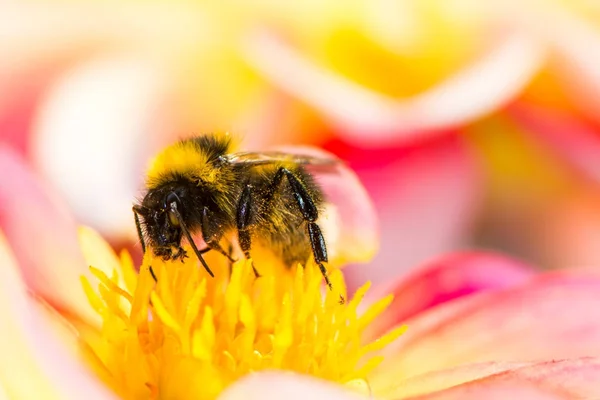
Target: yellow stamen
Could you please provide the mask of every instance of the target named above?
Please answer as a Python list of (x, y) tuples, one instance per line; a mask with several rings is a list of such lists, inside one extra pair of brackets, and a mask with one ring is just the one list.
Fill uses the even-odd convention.
[[(354, 297), (340, 305), (340, 295), (346, 298), (345, 283), (341, 271), (333, 270), (330, 275), (334, 291), (324, 290), (319, 269), (312, 265), (290, 269), (278, 264), (257, 266), (262, 276), (255, 278), (250, 261), (241, 261), (233, 265), (230, 273), (229, 265), (208, 253), (207, 257), (216, 278), (210, 278), (192, 257), (183, 261), (166, 262), (147, 254), (137, 275), (128, 254), (124, 253), (120, 257), (126, 287), (119, 287), (119, 278), (115, 273), (110, 277), (92, 266), (92, 272), (99, 282), (97, 291), (83, 278), (84, 290), (92, 307), (102, 318), (103, 324), (100, 332), (92, 338), (83, 333), (84, 348), (95, 371), (102, 371), (102, 378), (124, 399), (188, 398), (195, 399), (214, 398), (227, 386), (244, 375), (266, 369), (289, 370), (335, 381), (361, 392), (368, 391), (368, 375), (382, 360), (371, 355), (402, 334), (405, 328), (397, 329), (376, 341), (366, 344), (361, 341), (364, 328), (391, 303), (391, 297), (383, 298), (360, 316), (356, 310), (369, 288), (369, 283), (358, 289)], [(150, 264), (159, 282), (154, 281), (149, 272)]]

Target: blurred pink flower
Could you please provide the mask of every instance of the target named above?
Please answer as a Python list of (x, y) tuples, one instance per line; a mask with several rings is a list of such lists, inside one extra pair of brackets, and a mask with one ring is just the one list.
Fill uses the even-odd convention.
[[(600, 277), (593, 275), (559, 273), (540, 275), (519, 263), (497, 255), (466, 253), (439, 259), (389, 283), (365, 299), (367, 307), (387, 292), (396, 295), (389, 308), (367, 330), (365, 340), (375, 338), (398, 324), (407, 324), (409, 331), (381, 352), (384, 361), (368, 378), (368, 389), (377, 397), (435, 399), (504, 398), (508, 396), (531, 399), (545, 399), (599, 396), (597, 382), (600, 376)], [(0, 381), (7, 398), (90, 398), (106, 399), (114, 397), (77, 356), (77, 335), (67, 318), (79, 327), (96, 325), (96, 316), (88, 310), (78, 278), (87, 274), (87, 262), (108, 271), (115, 267), (115, 254), (100, 240), (78, 242), (75, 227), (50, 193), (9, 149), (4, 148), (0, 154), (0, 168), (7, 173), (0, 186), (0, 220), (5, 239), (0, 240), (0, 257), (2, 261), (0, 322), (4, 336), (0, 366)], [(304, 398), (311, 395), (318, 398), (361, 398), (346, 387), (302, 375), (268, 372), (251, 374), (222, 392), (221, 398)]]
[[(600, 81), (597, 56), (588, 51), (600, 44), (599, 7), (589, 2), (529, 1), (432, 1), (416, 2), (375, 1), (368, 4), (355, 4), (345, 22), (357, 31), (340, 33), (332, 38), (322, 31), (310, 37), (299, 38), (276, 29), (258, 30), (246, 39), (246, 57), (264, 77), (295, 98), (301, 99), (319, 111), (337, 136), (327, 148), (349, 160), (374, 195), (382, 221), (382, 252), (372, 266), (378, 277), (387, 278), (392, 259), (394, 268), (405, 268), (442, 251), (471, 245), (474, 241), (519, 254), (552, 268), (562, 265), (596, 265), (600, 258), (595, 241), (600, 235), (597, 222), (600, 209), (591, 205), (598, 200), (597, 186), (600, 155), (598, 92)], [(419, 167), (428, 172), (429, 192), (422, 191), (424, 183), (411, 180), (411, 166), (404, 155), (416, 147), (425, 157), (448, 143), (443, 137), (460, 135), (459, 144), (447, 146), (448, 156)], [(391, 178), (378, 179), (379, 149), (395, 159), (380, 174)], [(393, 259), (394, 244), (409, 242), (392, 238), (415, 235), (414, 240)], [(414, 196), (419, 208), (401, 207)], [(438, 225), (430, 223), (439, 217)], [(412, 218), (420, 222), (416, 228)]]
[[(385, 284), (431, 256), (472, 243), (475, 218), (482, 216), (494, 236), (492, 243), (539, 260), (544, 267), (598, 266), (600, 228), (599, 158), (598, 59), (589, 49), (597, 48), (599, 7), (592, 2), (439, 0), (385, 1), (296, 4), (249, 2), (231, 13), (229, 7), (204, 4), (83, 4), (76, 7), (30, 3), (0, 6), (0, 53), (5, 61), (0, 67), (0, 136), (33, 159), (36, 166), (67, 198), (70, 212), (52, 195), (42, 197), (31, 173), (23, 172), (10, 154), (3, 154), (5, 177), (0, 183), (0, 221), (26, 284), (63, 313), (93, 319), (77, 280), (86, 265), (76, 238), (76, 223), (69, 213), (103, 231), (111, 240), (133, 237), (129, 211), (147, 156), (174, 136), (226, 128), (246, 134), (249, 147), (300, 141), (321, 144), (348, 161), (372, 193), (382, 225), (382, 251), (372, 264), (351, 266), (345, 271), (353, 288), (368, 280)], [(410, 356), (413, 343), (429, 348), (446, 347), (432, 355), (416, 351), (428, 364), (454, 348), (465, 353), (437, 367), (450, 370), (428, 373), (403, 363), (400, 376), (451, 382), (483, 379), (442, 392), (448, 398), (507, 397), (560, 398), (569, 390), (587, 390), (584, 377), (595, 377), (595, 360), (543, 363), (547, 360), (597, 355), (591, 340), (583, 342), (580, 353), (555, 344), (547, 332), (596, 332), (594, 317), (583, 316), (586, 300), (570, 295), (581, 285), (562, 275), (542, 279), (501, 258), (466, 254), (414, 272), (399, 285), (400, 297), (372, 329), (381, 332), (406, 319), (418, 327), (430, 316), (464, 301), (473, 302), (476, 310), (488, 312), (499, 304), (508, 327), (540, 326), (518, 334), (501, 330), (494, 321), (447, 319), (438, 327), (402, 346)], [(556, 294), (555, 313), (533, 321), (522, 311), (539, 303), (528, 297), (519, 305), (506, 300), (540, 288)], [(271, 382), (266, 395), (294, 397), (296, 385), (305, 385), (326, 394), (339, 389), (295, 378), (275, 391), (271, 375), (240, 382), (241, 391)], [(492, 346), (500, 352), (523, 339), (548, 347), (547, 352), (505, 351), (510, 363), (498, 362), (504, 354), (490, 352)], [(539, 380), (537, 374), (553, 378), (564, 388), (529, 386)], [(500, 290), (491, 304), (479, 300), (481, 288)], [(463, 349), (467, 337), (480, 342), (483, 349)], [(522, 142), (528, 142), (542, 158), (522, 150)], [(443, 334), (456, 324), (460, 329), (443, 342)], [(522, 276), (539, 283), (522, 286)], [(12, 176), (20, 177), (20, 188), (15, 188)], [(511, 363), (534, 359), (534, 364)], [(585, 280), (595, 286), (595, 276)]]
[[(322, 145), (348, 160), (373, 194), (382, 222), (382, 251), (371, 267), (374, 281), (383, 281), (400, 269), (407, 269), (440, 252), (456, 249), (491, 236), (491, 244), (544, 262), (552, 257), (534, 240), (547, 218), (534, 215), (541, 203), (552, 215), (562, 202), (554, 192), (528, 195), (539, 186), (551, 185), (549, 174), (538, 176), (523, 189), (509, 166), (490, 166), (499, 151), (509, 155), (520, 170), (573, 166), (594, 169), (598, 125), (596, 57), (587, 50), (598, 42), (598, 7), (589, 2), (440, 0), (374, 1), (293, 4), (251, 1), (235, 5), (235, 14), (227, 4), (191, 3), (129, 3), (105, 5), (87, 1), (74, 7), (39, 3), (3, 3), (0, 19), (0, 51), (5, 61), (0, 68), (0, 137), (31, 157), (38, 171), (59, 190), (77, 219), (99, 230), (114, 243), (131, 242), (135, 237), (127, 207), (137, 192), (148, 156), (175, 137), (225, 128), (245, 136), (245, 146), (254, 149), (276, 144), (301, 142)], [(533, 138), (543, 149), (552, 148), (558, 165), (540, 166), (537, 159), (521, 152), (507, 126), (497, 132), (496, 121), (508, 119), (516, 125), (513, 130)], [(566, 113), (588, 133), (564, 126), (558, 134), (553, 115)], [(554, 253), (565, 259), (577, 251), (561, 240)], [(491, 180), (512, 179), (498, 195)], [(535, 124), (522, 110), (538, 109)], [(591, 197), (589, 181), (578, 198)], [(365, 278), (359, 266), (353, 281), (360, 283)], [(600, 259), (590, 248), (585, 260)], [(525, 198), (519, 204), (511, 202), (518, 194)], [(565, 138), (565, 128), (577, 133)], [(81, 23), (93, 15), (94, 23)], [(382, 162), (371, 162), (383, 153)], [(396, 252), (398, 242), (406, 247)]]

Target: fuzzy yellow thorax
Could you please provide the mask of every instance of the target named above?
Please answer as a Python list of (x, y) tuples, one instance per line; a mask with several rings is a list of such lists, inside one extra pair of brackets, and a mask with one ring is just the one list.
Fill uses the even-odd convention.
[[(92, 266), (92, 272), (98, 280), (97, 290), (84, 278), (84, 288), (91, 304), (102, 319), (101, 331), (95, 334), (82, 335), (82, 341), (92, 367), (117, 394), (125, 399), (155, 399), (159, 398), (198, 399), (213, 399), (227, 386), (244, 375), (266, 369), (288, 370), (346, 384), (350, 387), (363, 387), (368, 373), (382, 360), (369, 354), (382, 348), (402, 333), (402, 327), (371, 343), (365, 344), (361, 341), (362, 331), (391, 302), (391, 295), (370, 306), (366, 312), (360, 314), (356, 311), (370, 284), (362, 286), (352, 298), (341, 304), (340, 295), (346, 296), (343, 275), (339, 270), (331, 271), (334, 291), (323, 290), (321, 273), (314, 265), (289, 269), (275, 262), (257, 266), (263, 276), (255, 278), (249, 261), (239, 261), (231, 267), (216, 256), (209, 259), (216, 278), (209, 277), (193, 257), (180, 261), (165, 262), (147, 253), (138, 275), (128, 254), (123, 253), (121, 259), (124, 287), (119, 286), (119, 277), (116, 272), (110, 277)], [(151, 264), (159, 282), (154, 281), (149, 272)]]
[(210, 168), (207, 164), (208, 159), (206, 154), (199, 151), (192, 141), (183, 142), (177, 143), (167, 148), (153, 159), (147, 171), (147, 185), (152, 188), (157, 182), (161, 182), (165, 174), (171, 174), (188, 175), (192, 173), (196, 176), (208, 181), (214, 181), (216, 177), (214, 168)]

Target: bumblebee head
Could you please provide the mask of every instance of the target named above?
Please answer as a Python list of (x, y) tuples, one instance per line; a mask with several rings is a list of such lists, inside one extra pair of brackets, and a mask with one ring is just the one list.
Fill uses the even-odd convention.
[[(168, 257), (173, 247), (179, 247), (182, 237), (182, 230), (180, 221), (181, 213), (185, 212), (181, 199), (184, 193), (178, 193), (177, 188), (167, 187), (150, 190), (145, 197), (136, 211), (143, 217), (143, 223), (144, 229), (156, 255)], [(174, 208), (180, 213), (178, 217)]]
[(198, 200), (198, 190), (197, 183), (191, 180), (181, 178), (164, 180), (163, 184), (157, 187), (150, 187), (148, 191), (140, 204), (133, 207), (139, 237), (142, 243), (142, 250), (147, 251), (144, 239), (148, 239), (148, 243), (152, 249), (155, 256), (161, 257), (166, 260), (170, 260), (187, 257), (186, 252), (181, 245), (182, 237), (186, 238), (201, 263), (210, 275), (214, 277), (213, 273), (202, 256), (202, 252), (197, 249), (191, 234), (200, 224), (198, 213), (193, 210), (201, 209), (199, 205), (204, 203)]

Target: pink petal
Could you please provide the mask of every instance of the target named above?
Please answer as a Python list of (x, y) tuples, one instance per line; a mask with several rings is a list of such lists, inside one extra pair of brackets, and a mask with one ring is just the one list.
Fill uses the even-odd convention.
[(390, 284), (379, 287), (377, 292), (373, 293), (372, 298), (378, 298), (390, 293), (394, 294), (394, 300), (386, 311), (369, 328), (369, 337), (378, 337), (394, 326), (428, 309), (464, 296), (483, 291), (511, 287), (528, 281), (534, 274), (533, 270), (521, 263), (503, 256), (489, 253), (457, 253), (433, 261)]
[[(53, 71), (49, 71), (50, 67), (46, 67), (48, 68), (43, 74), (37, 71), (25, 70), (11, 71), (7, 73), (6, 71), (0, 71), (0, 141), (4, 143), (9, 143), (13, 148), (18, 149), (20, 153), (25, 153), (28, 151), (29, 139), (29, 135), (36, 107), (44, 88), (51, 76)], [(26, 86), (23, 82), (27, 82)]]
[(515, 288), (465, 297), (429, 310), (406, 321), (408, 331), (385, 350), (386, 358), (374, 378), (373, 387), (384, 385), (399, 374), (413, 376), (428, 371), (453, 367), (461, 364), (494, 361), (502, 362), (529, 361), (600, 355), (600, 278), (596, 275), (580, 275), (554, 274), (542, 277)]
[[(578, 359), (542, 362), (504, 371), (470, 382), (465, 383), (439, 392), (411, 399), (444, 399), (495, 398), (536, 399), (540, 398), (593, 399), (600, 397), (600, 361), (596, 358)], [(497, 397), (504, 392), (505, 397)], [(403, 390), (399, 388), (400, 394)]]
[(327, 148), (349, 163), (364, 184), (374, 203), (379, 216), (381, 250), (369, 265), (348, 266), (345, 270), (350, 286), (355, 287), (369, 280), (376, 284), (393, 280), (399, 275), (436, 255), (455, 249), (462, 244), (471, 228), (480, 198), (482, 180), (475, 160), (463, 138), (454, 134), (410, 146), (398, 146), (385, 149), (365, 149), (338, 141), (327, 144)]
[(338, 126), (346, 139), (366, 147), (379, 147), (394, 142), (418, 139), (440, 134), (436, 130), (460, 125), (498, 109), (518, 94), (538, 70), (544, 58), (543, 48), (529, 37), (513, 32), (506, 35), (502, 42), (487, 54), (431, 89), (410, 99), (402, 100), (390, 98), (359, 85), (319, 66), (273, 35), (264, 33), (250, 36), (246, 48), (246, 56), (250, 63), (266, 77), (283, 89), (312, 105)]
[(27, 286), (58, 307), (70, 310), (91, 321), (97, 318), (88, 303), (79, 280), (80, 275), (87, 273), (87, 266), (82, 256), (76, 234), (76, 225), (67, 211), (57, 198), (30, 172), (19, 157), (6, 147), (0, 147), (0, 169), (4, 175), (0, 183), (0, 226), (13, 250)]
[(438, 393), (415, 397), (411, 397), (410, 400), (479, 400), (483, 399), (488, 400), (504, 400), (508, 399), (531, 400), (549, 400), (572, 399), (571, 397), (557, 393), (551, 393), (547, 391), (530, 384), (500, 384), (496, 385), (486, 385), (473, 387), (471, 386), (462, 386)]
[(324, 399), (354, 400), (365, 399), (363, 397), (351, 392), (342, 386), (328, 381), (323, 381), (312, 377), (294, 373), (274, 372), (263, 372), (251, 374), (245, 377), (236, 382), (223, 392), (219, 398), (221, 400), (274, 400), (287, 399), (285, 400)]
[[(547, 361), (498, 374), (490, 377), (479, 382), (479, 384), (496, 383), (504, 383), (524, 381), (542, 388), (547, 389), (554, 393), (560, 393), (569, 398), (600, 398), (600, 359), (588, 357), (580, 359), (554, 361), (556, 360)], [(477, 381), (473, 386), (478, 385)]]
[(391, 385), (391, 389), (385, 392), (385, 397), (390, 398), (403, 398), (438, 392), (464, 383), (478, 380), (510, 370), (514, 370), (532, 364), (532, 363), (489, 362), (485, 363), (469, 364), (443, 370), (435, 370), (406, 379)]
[[(2, 332), (2, 340), (0, 340), (0, 352), (2, 356), (0, 363), (0, 381), (10, 398), (27, 399), (82, 399), (113, 399), (114, 397), (87, 369), (72, 356), (67, 349), (54, 335), (54, 331), (40, 313), (26, 293), (27, 289), (21, 279), (16, 261), (10, 252), (7, 242), (0, 235), (0, 309), (0, 328)], [(78, 340), (73, 334), (72, 341)]]

